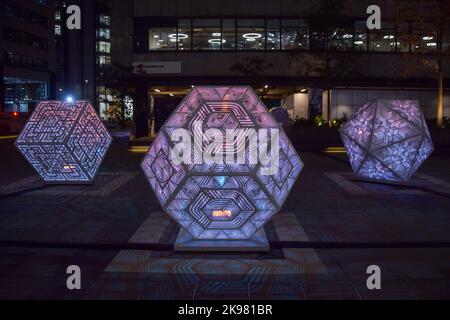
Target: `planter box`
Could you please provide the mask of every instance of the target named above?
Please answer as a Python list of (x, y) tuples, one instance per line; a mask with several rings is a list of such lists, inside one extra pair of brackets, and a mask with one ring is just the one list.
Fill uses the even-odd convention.
[(128, 145), (130, 141), (130, 139), (131, 133), (128, 131), (111, 131), (110, 133), (113, 138), (113, 144), (120, 145)]
[(434, 144), (436, 149), (446, 149), (450, 148), (450, 129), (429, 129)]
[(334, 146), (343, 146), (340, 137), (339, 133), (338, 128), (333, 128), (303, 127), (289, 127), (284, 129), (296, 148), (300, 150), (311, 150), (315, 151), (322, 150), (327, 147)]

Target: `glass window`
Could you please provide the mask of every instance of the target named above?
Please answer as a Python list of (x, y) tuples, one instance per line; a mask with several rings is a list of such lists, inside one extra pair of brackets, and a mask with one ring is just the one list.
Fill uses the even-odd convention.
[(177, 39), (176, 31), (177, 33), (176, 27), (157, 27), (149, 29), (149, 50), (176, 50), (176, 37)]
[(367, 30), (366, 21), (360, 21), (355, 23), (354, 44), (354, 50), (359, 51), (366, 51), (367, 49)]
[(106, 53), (110, 53), (111, 51), (111, 44), (110, 42), (100, 41), (98, 42), (97, 43), (97, 51), (99, 52)]
[(220, 23), (220, 19), (193, 19), (193, 48), (196, 50), (221, 50), (221, 44), (223, 41), (221, 37)]
[(443, 32), (442, 39), (442, 49), (445, 53), (449, 54), (450, 52), (450, 30), (447, 30)]
[(267, 50), (279, 50), (280, 48), (280, 20), (276, 19), (270, 19), (266, 21), (267, 31), (266, 29), (267, 46)]
[(101, 55), (99, 56), (98, 57), (98, 64), (101, 66), (110, 66), (111, 64), (111, 57), (109, 56), (105, 56)]
[(309, 45), (308, 40), (309, 40), (308, 31), (308, 26), (306, 22), (302, 20), (289, 20), (283, 19), (281, 23), (282, 45), (282, 49), (287, 50), (291, 50), (300, 49), (307, 50)]
[(8, 16), (19, 20), (24, 22), (38, 25), (44, 28), (48, 28), (48, 21), (46, 17), (39, 14), (31, 10), (22, 7), (16, 4), (11, 1), (5, 1), (3, 8), (5, 16)]
[(190, 50), (191, 48), (191, 41), (192, 37), (191, 32), (191, 20), (189, 19), (183, 19), (178, 21), (178, 49), (181, 50)]
[(106, 39), (110, 39), (110, 29), (106, 28), (100, 28), (97, 30), (98, 36), (98, 37)]
[(4, 53), (5, 59), (5, 64), (18, 67), (28, 68), (36, 70), (47, 70), (48, 68), (48, 62), (47, 60), (39, 59), (22, 55), (12, 52), (6, 52)]
[(313, 50), (317, 50), (324, 51), (326, 47), (326, 30), (318, 29), (313, 29), (315, 30), (311, 30), (310, 39), (310, 49)]
[(8, 27), (4, 27), (3, 32), (4, 30), (3, 39), (23, 45), (31, 47), (35, 49), (43, 50), (47, 50), (48, 46), (48, 43), (46, 39), (29, 33), (14, 29)]
[(391, 25), (385, 22), (382, 29), (378, 30), (369, 30), (369, 50), (377, 52), (392, 52), (396, 50), (396, 45), (395, 28)]
[(411, 50), (415, 52), (432, 52), (438, 50), (438, 36), (436, 31), (434, 31), (438, 29), (435, 25), (427, 23), (412, 23), (412, 41)]
[(409, 52), (410, 50), (411, 37), (410, 32), (410, 24), (408, 23), (403, 23), (397, 26), (397, 51), (402, 52)]
[(333, 29), (329, 30), (328, 41), (328, 46), (330, 50), (336, 50), (341, 51), (352, 50), (353, 48), (353, 30), (341, 28), (335, 28), (337, 29)]
[(265, 23), (263, 19), (242, 19), (238, 20), (237, 37), (237, 50), (265, 50)]
[(47, 4), (47, 0), (35, 0), (34, 2), (39, 5), (42, 6), (46, 6)]
[(233, 50), (235, 49), (236, 27), (236, 23), (235, 19), (225, 19), (223, 20), (222, 21), (222, 49), (225, 50)]
[(110, 16), (101, 14), (99, 17), (99, 21), (101, 24), (108, 25), (109, 27), (110, 23)]

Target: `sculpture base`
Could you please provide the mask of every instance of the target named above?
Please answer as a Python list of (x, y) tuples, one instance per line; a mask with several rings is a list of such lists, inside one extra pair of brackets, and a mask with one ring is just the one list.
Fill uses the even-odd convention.
[(270, 248), (268, 240), (265, 231), (261, 228), (252, 238), (245, 240), (210, 240), (196, 239), (187, 231), (183, 229), (180, 229), (179, 233), (174, 245), (174, 251), (205, 252), (267, 252)]
[(94, 181), (89, 182), (87, 181), (70, 181), (66, 182), (58, 181), (48, 181), (42, 180), (44, 184), (44, 185), (49, 186), (92, 186), (94, 185)]
[(350, 176), (350, 180), (361, 182), (374, 183), (390, 185), (398, 186), (409, 187), (411, 186), (411, 184), (408, 180), (408, 182), (400, 181), (395, 181), (380, 179), (374, 179), (365, 177), (361, 177), (353, 174)]

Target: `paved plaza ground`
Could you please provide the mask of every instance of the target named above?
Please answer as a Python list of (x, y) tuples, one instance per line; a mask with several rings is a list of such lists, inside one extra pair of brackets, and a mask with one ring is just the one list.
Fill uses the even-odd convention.
[[(182, 253), (172, 251), (179, 228), (161, 209), (139, 166), (146, 148), (111, 147), (93, 186), (44, 186), (10, 141), (0, 145), (0, 299), (342, 299), (450, 299), (450, 155), (436, 153), (426, 162), (409, 186), (382, 185), (353, 180), (346, 153), (329, 153), (298, 150), (306, 166), (281, 212), (265, 228), (272, 249), (266, 253)], [(70, 265), (79, 265), (82, 271), (82, 291), (69, 291), (66, 287), (66, 268)], [(382, 290), (368, 291), (366, 284), (366, 267), (379, 264), (382, 274)]]

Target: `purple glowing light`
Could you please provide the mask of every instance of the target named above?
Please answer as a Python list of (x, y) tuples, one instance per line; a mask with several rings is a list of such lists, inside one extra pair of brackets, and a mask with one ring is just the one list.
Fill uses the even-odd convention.
[(92, 183), (97, 171), (112, 141), (111, 137), (90, 103), (86, 101), (80, 101), (72, 103), (57, 101), (42, 101), (37, 106), (15, 143), (19, 150), (46, 183), (70, 184), (77, 183)]
[[(263, 104), (250, 87), (195, 87), (184, 99), (161, 129), (141, 165), (149, 182), (164, 210), (196, 239), (249, 239), (268, 222), (273, 215), (280, 210), (303, 167), (303, 163), (285, 134)], [(277, 173), (273, 175), (263, 175), (261, 170), (265, 168), (261, 163), (255, 165), (250, 163), (247, 149), (244, 164), (176, 164), (171, 160), (170, 153), (174, 145), (170, 135), (177, 129), (187, 129), (192, 137), (196, 129), (194, 123), (202, 122), (203, 130), (215, 128), (225, 135), (227, 130), (246, 128), (255, 129), (280, 129), (279, 153), (280, 165)], [(236, 153), (235, 145), (226, 142), (223, 151)]]
[(432, 141), (422, 112), (417, 101), (403, 100), (374, 100), (361, 107), (357, 112), (340, 130), (341, 137), (347, 151), (353, 171), (356, 175), (370, 179), (407, 182), (414, 174), (434, 149)]

